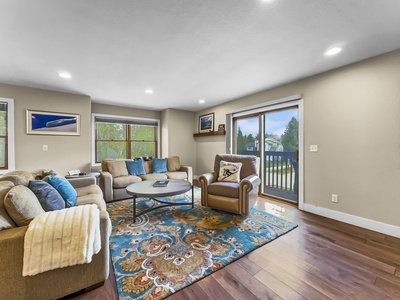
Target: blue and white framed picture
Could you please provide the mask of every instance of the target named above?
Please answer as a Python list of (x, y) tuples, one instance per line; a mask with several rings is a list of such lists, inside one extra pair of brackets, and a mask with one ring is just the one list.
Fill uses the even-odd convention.
[(210, 114), (203, 115), (199, 117), (199, 132), (202, 133), (206, 132), (210, 132), (214, 131), (214, 113), (208, 113)]
[(54, 135), (80, 135), (80, 114), (72, 114), (53, 112), (26, 110), (27, 126), (27, 134)]

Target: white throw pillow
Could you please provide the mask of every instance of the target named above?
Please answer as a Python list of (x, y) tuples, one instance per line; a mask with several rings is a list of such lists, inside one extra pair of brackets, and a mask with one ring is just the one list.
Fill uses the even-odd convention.
[(219, 174), (218, 181), (229, 182), (239, 182), (240, 180), (240, 172), (242, 165), (242, 163), (234, 163), (232, 162), (220, 161), (220, 169)]

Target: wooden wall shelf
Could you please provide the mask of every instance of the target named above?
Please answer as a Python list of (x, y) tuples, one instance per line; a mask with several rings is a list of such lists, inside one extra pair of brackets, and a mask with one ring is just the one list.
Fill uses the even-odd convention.
[(194, 137), (209, 136), (221, 135), (225, 135), (225, 130), (221, 130), (217, 131), (213, 131), (201, 133), (194, 133), (193, 135)]

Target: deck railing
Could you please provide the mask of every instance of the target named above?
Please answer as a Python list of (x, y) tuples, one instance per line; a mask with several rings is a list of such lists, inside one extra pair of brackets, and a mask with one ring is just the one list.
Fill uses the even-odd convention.
[[(296, 152), (264, 151), (264, 167), (262, 175), (264, 188), (263, 187), (264, 193), (293, 201), (297, 201), (297, 171)], [(259, 156), (258, 151), (246, 151), (240, 154), (254, 155)]]

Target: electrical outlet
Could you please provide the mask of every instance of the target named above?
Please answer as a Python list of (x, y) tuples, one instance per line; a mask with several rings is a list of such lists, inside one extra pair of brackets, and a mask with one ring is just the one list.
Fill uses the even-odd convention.
[(48, 145), (42, 145), (42, 151), (48, 151)]
[(334, 203), (338, 203), (338, 195), (334, 194), (332, 194), (332, 202)]
[(310, 152), (318, 152), (318, 145), (310, 145)]

